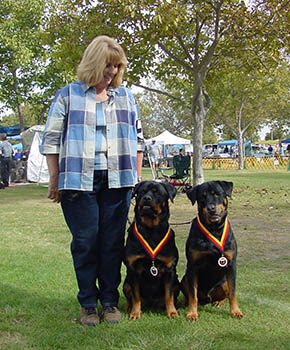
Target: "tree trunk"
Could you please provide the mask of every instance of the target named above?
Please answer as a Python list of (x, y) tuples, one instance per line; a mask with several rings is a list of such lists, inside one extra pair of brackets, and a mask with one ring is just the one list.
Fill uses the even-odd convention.
[(238, 149), (239, 161), (239, 170), (243, 170), (244, 168), (244, 151), (243, 134), (241, 133), (239, 133)]
[(202, 111), (196, 111), (194, 117), (193, 115), (194, 120), (193, 141), (193, 156), (192, 160), (193, 178), (193, 184), (196, 185), (202, 184), (204, 181), (204, 175), (202, 165), (202, 147), (203, 131), (204, 125), (205, 115), (203, 115)]
[(24, 121), (23, 114), (21, 108), (21, 107), (18, 103), (17, 108), (17, 113), (19, 117), (20, 132), (24, 131)]
[(243, 96), (242, 101), (240, 107), (236, 109), (236, 117), (238, 128), (238, 138), (239, 136), (238, 146), (239, 166), (239, 170), (243, 170), (244, 168), (244, 159), (245, 155), (244, 150), (244, 144), (243, 140), (244, 136), (244, 131), (242, 128), (242, 112), (246, 102), (246, 100)]
[(204, 181), (204, 175), (202, 165), (202, 147), (203, 135), (204, 123), (207, 113), (207, 112), (210, 107), (210, 100), (209, 96), (206, 91), (202, 89), (202, 79), (198, 73), (196, 80), (196, 85), (194, 93), (192, 99), (192, 106), (193, 124), (194, 128), (193, 133), (193, 156), (192, 160), (193, 178), (193, 184), (196, 185), (202, 184)]
[(37, 122), (40, 126), (41, 125), (44, 123), (44, 118), (47, 111), (49, 107), (49, 105), (44, 105), (42, 109), (39, 117)]
[(17, 70), (16, 67), (13, 71), (13, 81), (16, 98), (16, 111), (14, 111), (17, 116), (18, 114), (20, 128), (20, 132), (22, 132), (24, 129), (24, 123), (23, 116), (21, 108), (20, 98), (20, 94), (18, 84), (17, 74)]

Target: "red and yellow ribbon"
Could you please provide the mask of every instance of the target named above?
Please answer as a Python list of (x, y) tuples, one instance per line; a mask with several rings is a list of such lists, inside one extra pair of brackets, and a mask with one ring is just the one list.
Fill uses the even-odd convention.
[(223, 251), (224, 250), (224, 246), (228, 235), (229, 225), (227, 217), (226, 216), (223, 232), (221, 239), (222, 240), (219, 240), (208, 231), (203, 225), (200, 220), (199, 216), (197, 216), (197, 222), (199, 227), (204, 234), (218, 247)]
[(140, 233), (137, 228), (136, 222), (134, 225), (134, 232), (136, 236), (144, 248), (151, 257), (153, 260), (167, 242), (170, 237), (171, 230), (170, 227), (169, 227), (167, 232), (163, 238), (159, 243), (154, 250), (153, 250), (149, 244)]

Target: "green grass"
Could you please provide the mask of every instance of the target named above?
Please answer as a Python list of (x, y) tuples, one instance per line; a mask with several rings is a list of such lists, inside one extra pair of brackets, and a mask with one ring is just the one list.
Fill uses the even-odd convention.
[[(47, 188), (35, 185), (17, 186), (0, 191), (0, 349), (28, 350), (76, 349), (93, 350), (97, 349), (150, 350), (176, 349), (180, 350), (203, 349), (211, 350), (220, 349), (290, 349), (289, 323), (290, 301), (289, 293), (290, 277), (289, 267), (290, 257), (289, 251), (290, 203), (290, 172), (258, 173), (243, 171), (205, 171), (205, 180), (226, 180), (234, 182), (234, 192), (229, 204), (229, 216), (239, 247), (237, 289), (239, 305), (245, 317), (241, 320), (231, 319), (228, 303), (218, 310), (209, 305), (199, 308), (200, 319), (195, 323), (191, 323), (186, 320), (186, 308), (183, 307), (181, 294), (178, 300), (179, 319), (168, 320), (162, 310), (144, 310), (139, 321), (129, 321), (125, 308), (125, 299), (120, 289), (120, 301), (119, 306), (123, 314), (123, 321), (118, 325), (109, 325), (101, 323), (99, 327), (85, 328), (78, 324), (79, 306), (76, 299), (77, 287), (70, 254), (70, 234), (64, 222), (60, 207), (46, 198)], [(185, 268), (184, 247), (190, 224), (186, 223), (191, 220), (196, 213), (196, 206), (192, 207), (185, 194), (179, 194), (171, 206), (171, 216), (170, 221), (175, 233), (180, 256), (178, 267), (178, 276), (182, 278)], [(144, 169), (142, 177), (149, 179), (151, 175), (149, 169)], [(123, 265), (122, 274), (124, 279), (125, 270)], [(130, 219), (134, 216), (131, 208)]]

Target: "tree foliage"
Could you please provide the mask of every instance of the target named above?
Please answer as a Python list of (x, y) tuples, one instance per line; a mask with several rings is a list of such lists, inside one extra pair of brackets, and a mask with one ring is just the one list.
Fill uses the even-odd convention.
[(212, 102), (209, 93), (211, 80), (208, 74), (212, 69), (222, 74), (229, 65), (234, 66), (238, 60), (245, 72), (262, 69), (273, 68), (279, 64), (282, 56), (286, 54), (289, 40), (283, 29), (288, 18), (287, 5), (288, 1), (253, 1), (251, 7), (247, 6), (243, 1), (225, 1), (221, 0), (211, 1), (193, 1), (141, 0), (137, 2), (132, 0), (105, 0), (94, 5), (90, 14), (100, 14), (104, 19), (104, 27), (112, 29), (112, 34), (116, 36), (126, 49), (129, 60), (128, 81), (133, 84), (142, 85), (142, 78), (152, 76), (157, 80), (162, 81), (167, 90), (158, 92), (183, 104), (183, 109), (191, 107), (191, 118), (193, 130), (194, 156), (194, 182), (199, 183), (203, 181), (201, 160), (202, 137), (204, 124)]
[(0, 83), (1, 87), (0, 94), (0, 100), (2, 107), (13, 111), (18, 117), (21, 128), (23, 130), (24, 122), (24, 116), (22, 110), (24, 105), (30, 106), (35, 116), (35, 123), (40, 122), (46, 112), (53, 93), (64, 81), (64, 72), (56, 63), (52, 56), (54, 45), (49, 45), (47, 40), (48, 36), (46, 30), (46, 20), (50, 15), (47, 11), (49, 2), (44, 0), (5, 0), (0, 3), (0, 34), (1, 38), (0, 47)]

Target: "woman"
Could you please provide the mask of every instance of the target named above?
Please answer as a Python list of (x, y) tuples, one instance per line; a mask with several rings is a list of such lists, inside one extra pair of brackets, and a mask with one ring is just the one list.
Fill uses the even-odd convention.
[(143, 152), (143, 139), (138, 107), (130, 90), (120, 86), (127, 61), (123, 49), (112, 38), (105, 36), (98, 36), (87, 46), (77, 70), (79, 81), (71, 83), (57, 92), (49, 112), (41, 148), (41, 152), (46, 155), (50, 178), (48, 197), (56, 202), (60, 202), (66, 222), (72, 234), (71, 251), (79, 289), (78, 300), (81, 306), (80, 322), (84, 325), (99, 325), (99, 318), (97, 310), (97, 299), (102, 303), (104, 322), (117, 323), (121, 320), (121, 314), (117, 307), (119, 296), (118, 289), (121, 279), (120, 273), (126, 223), (131, 198), (132, 188), (141, 178), (141, 171)]

